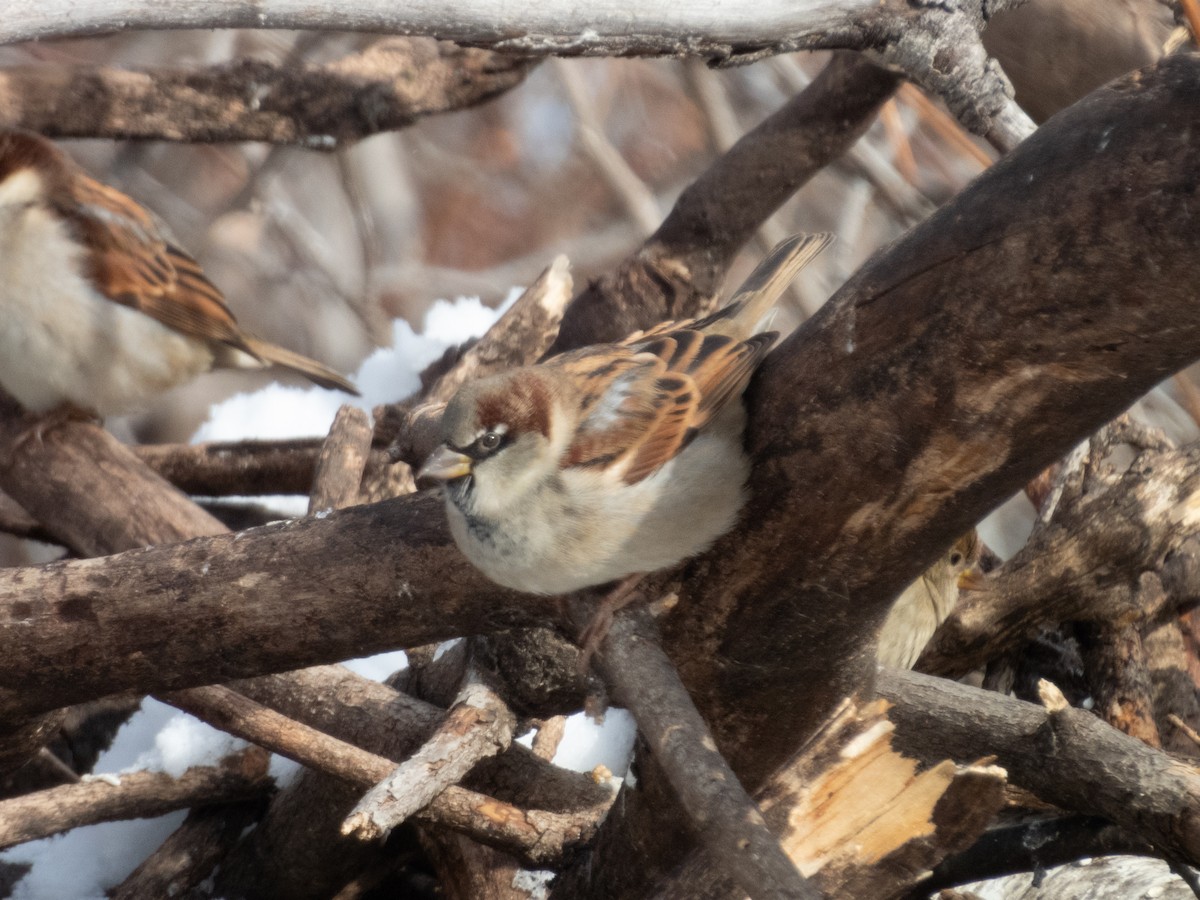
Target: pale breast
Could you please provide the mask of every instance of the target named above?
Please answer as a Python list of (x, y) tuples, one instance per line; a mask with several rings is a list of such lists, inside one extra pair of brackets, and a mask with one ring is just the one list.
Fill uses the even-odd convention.
[(620, 579), (630, 574), (657, 571), (702, 551), (733, 525), (744, 500), (748, 464), (737, 440), (727, 434), (702, 434), (666, 466), (631, 486), (588, 469), (563, 472), (562, 483), (520, 509), (515, 509), (500, 522), (467, 517), (453, 502), (446, 502), (452, 534), (473, 563), (498, 584), (533, 593), (560, 594)]
[(46, 411), (67, 401), (105, 416), (139, 409), (160, 392), (189, 380), (212, 365), (213, 355), (206, 343), (181, 335), (143, 314), (110, 301), (98, 294), (79, 272), (77, 248), (60, 221), (38, 207), (6, 207), (0, 210), (0, 384), (30, 411)]

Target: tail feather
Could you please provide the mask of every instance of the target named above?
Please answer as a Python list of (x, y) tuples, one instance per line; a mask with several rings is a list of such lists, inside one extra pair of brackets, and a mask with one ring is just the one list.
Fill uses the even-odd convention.
[(242, 349), (264, 364), (278, 365), (290, 369), (303, 375), (317, 385), (325, 388), (339, 390), (358, 396), (359, 392), (351, 382), (330, 368), (319, 362), (275, 344), (252, 337), (244, 334)]
[(777, 244), (740, 286), (725, 309), (733, 308), (729, 324), (740, 333), (733, 336), (744, 337), (762, 330), (768, 324), (767, 320), (780, 296), (798, 273), (832, 242), (833, 235), (826, 233), (793, 235)]

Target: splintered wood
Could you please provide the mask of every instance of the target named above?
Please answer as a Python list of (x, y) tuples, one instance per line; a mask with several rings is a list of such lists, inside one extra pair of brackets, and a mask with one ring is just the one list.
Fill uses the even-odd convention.
[(885, 715), (889, 704), (879, 699), (860, 709), (848, 700), (801, 754), (772, 779), (759, 804), (779, 835), (785, 850), (805, 875), (811, 877), (829, 896), (886, 898), (904, 894), (922, 874), (947, 855), (971, 845), (1002, 804), (1006, 772), (995, 765), (960, 766), (947, 760), (918, 773), (916, 760), (902, 756), (890, 746), (894, 727)]

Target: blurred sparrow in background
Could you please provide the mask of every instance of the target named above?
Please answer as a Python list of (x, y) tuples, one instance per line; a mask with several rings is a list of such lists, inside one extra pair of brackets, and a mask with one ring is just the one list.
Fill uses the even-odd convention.
[(731, 528), (744, 501), (749, 462), (741, 446), (745, 413), (739, 398), (777, 334), (759, 332), (779, 295), (793, 278), (831, 239), (824, 234), (795, 236), (780, 244), (755, 270), (727, 306), (706, 318), (666, 323), (613, 344), (591, 346), (463, 386), (448, 404), (442, 423), (443, 441), (418, 474), (418, 479), (442, 480), (451, 531), (463, 553), (495, 583), (538, 594), (560, 594), (661, 569), (698, 553)]
[(895, 668), (912, 668), (937, 627), (950, 615), (958, 601), (961, 589), (971, 589), (978, 584), (981, 576), (979, 567), (984, 546), (973, 529), (956, 541), (949, 551), (906, 588), (894, 603), (880, 631), (877, 648), (877, 659), (880, 664)]
[(352, 383), (322, 364), (241, 331), (219, 290), (205, 277), (196, 261), (165, 238), (156, 217), (121, 192), (97, 182), (50, 142), (32, 133), (0, 130), (0, 385), (31, 413), (58, 408), (106, 416), (134, 411), (162, 392), (215, 367), (258, 368), (274, 364), (299, 372), (320, 386), (356, 393)]

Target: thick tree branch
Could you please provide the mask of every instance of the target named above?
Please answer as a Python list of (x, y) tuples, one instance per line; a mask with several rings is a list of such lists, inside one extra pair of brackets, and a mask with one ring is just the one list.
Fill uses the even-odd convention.
[[(1103, 89), (1056, 117), (936, 214), (869, 262), (844, 288), (770, 356), (748, 392), (752, 495), (736, 533), (685, 569), (680, 601), (662, 623), (665, 645), (727, 758), (750, 790), (762, 783), (839, 702), (868, 686), (875, 675), (874, 637), (895, 595), (995, 505), (1165, 377), (1200, 355), (1200, 314), (1188, 289), (1191, 249), (1200, 239), (1200, 221), (1192, 214), (1200, 187), (1187, 173), (1200, 163), (1200, 146), (1188, 136), (1200, 123), (1200, 59), (1168, 59)], [(601, 840), (624, 836), (614, 852), (650, 856), (675, 842), (672, 819), (635, 794), (609, 816)]]
[[(1155, 573), (1170, 550), (1180, 550), (1200, 525), (1200, 450), (1143, 450), (1120, 477), (1094, 478), (1088, 490), (1072, 490), (1056, 502), (1049, 523), (1039, 527), (1023, 549), (984, 583), (982, 590), (967, 592), (923, 653), (917, 665), (924, 671), (958, 677), (1011, 649), (1040, 629), (1073, 620), (1101, 624), (1143, 619), (1155, 611), (1146, 601), (1164, 596)], [(1185, 602), (1186, 592), (1174, 601)]]
[(986, 880), (1020, 872), (1035, 872), (1090, 857), (1121, 855), (1154, 855), (1155, 849), (1149, 842), (1100, 818), (1075, 815), (1036, 820), (990, 829), (970, 848), (941, 862), (910, 894), (908, 900), (925, 900), (938, 889), (966, 883)]
[[(94, 424), (74, 421), (49, 427), (38, 439), (33, 436), (37, 420), (22, 413), (13, 400), (0, 398), (0, 488), (61, 543), (83, 556), (99, 556), (127, 549), (225, 532), (224, 526), (138, 462), (130, 450)], [(125, 498), (118, 508), (105, 501), (114, 495)]]
[(904, 751), (929, 762), (948, 755), (963, 761), (993, 755), (1008, 772), (1010, 780), (1062, 809), (1103, 817), (1148, 840), (1165, 853), (1195, 864), (1200, 861), (1200, 772), (1111, 727), (1088, 712), (1073, 708), (1049, 709), (943, 679), (897, 670), (885, 670), (879, 677), (879, 693), (894, 705), (889, 715), (897, 724), (897, 743)]
[[(927, 221), (869, 262), (828, 304), (769, 357), (749, 393), (752, 498), (736, 534), (692, 568), (685, 595), (664, 625), (669, 650), (735, 767), (750, 786), (767, 774), (837, 701), (869, 682), (874, 669), (872, 638), (894, 595), (989, 509), (1163, 378), (1200, 355), (1200, 315), (1190, 295), (1187, 259), (1200, 236), (1200, 222), (1192, 213), (1200, 189), (1187, 173), (1200, 163), (1200, 149), (1187, 129), (1200, 126), (1200, 59), (1169, 59), (1099, 91), (1054, 119)], [(806, 701), (780, 709), (778, 696), (805, 684)]]
[(54, 137), (107, 137), (201, 142), (259, 141), (331, 150), (380, 132), (405, 127), (421, 117), (479, 104), (519, 84), (535, 63), (529, 59), (420, 38), (383, 38), (363, 51), (323, 65), (279, 64), (250, 58), (200, 69), (121, 70), (109, 67), (39, 65), (0, 69), (0, 126), (26, 128)]

